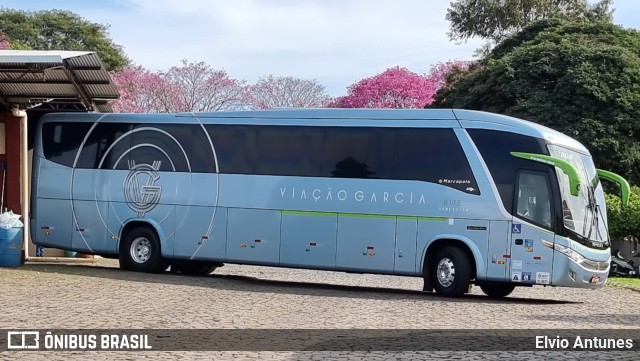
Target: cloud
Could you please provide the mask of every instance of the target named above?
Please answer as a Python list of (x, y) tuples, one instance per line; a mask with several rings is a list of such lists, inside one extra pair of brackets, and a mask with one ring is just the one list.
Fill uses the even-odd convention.
[[(167, 69), (180, 64), (180, 60), (203, 61), (218, 69), (224, 69), (233, 77), (254, 82), (261, 76), (269, 74), (286, 75), (319, 80), (334, 95), (344, 95), (347, 86), (364, 77), (372, 76), (394, 66), (406, 67), (417, 73), (424, 73), (436, 62), (454, 59), (470, 59), (474, 51), (482, 44), (481, 39), (458, 45), (447, 39), (448, 23), (445, 18), (449, 0), (171, 0), (110, 0), (89, 2), (84, 0), (62, 0), (53, 5), (44, 0), (3, 0), (5, 7), (32, 10), (59, 8), (75, 12), (91, 21), (110, 24), (110, 35), (115, 42), (124, 46), (125, 51), (136, 63), (154, 71)], [(614, 21), (628, 27), (638, 27), (639, 21), (636, 15), (639, 4), (636, 0), (616, 0), (615, 5)]]
[(260, 76), (269, 73), (319, 79), (335, 95), (344, 93), (346, 86), (365, 76), (371, 76), (393, 66), (400, 65), (421, 73), (426, 72), (433, 63), (454, 58), (469, 58), (481, 42), (477, 41), (463, 45), (457, 45), (449, 41), (446, 35), (448, 24), (444, 18), (448, 1), (399, 0), (395, 1), (369, 0), (314, 0), (296, 1), (222, 0), (216, 1), (194, 0), (140, 0), (123, 2), (130, 11), (112, 27), (114, 38), (125, 45), (127, 53), (139, 64), (154, 70), (178, 64), (180, 59), (203, 60), (215, 67), (226, 69), (232, 76), (254, 81)]
[[(481, 40), (459, 46), (449, 41), (446, 35), (448, 28), (445, 16), (449, 1), (399, 0), (180, 0), (110, 0), (90, 4), (72, 1), (69, 9), (92, 21), (111, 24), (110, 35), (116, 43), (123, 45), (126, 53), (137, 64), (155, 71), (179, 65), (181, 59), (206, 62), (215, 68), (224, 69), (233, 77), (253, 81), (266, 74), (287, 75), (320, 80), (333, 96), (344, 94), (347, 86), (364, 77), (372, 76), (394, 66), (402, 66), (419, 73), (425, 73), (433, 63), (454, 58), (470, 58)], [(55, 6), (64, 7), (63, 0)]]

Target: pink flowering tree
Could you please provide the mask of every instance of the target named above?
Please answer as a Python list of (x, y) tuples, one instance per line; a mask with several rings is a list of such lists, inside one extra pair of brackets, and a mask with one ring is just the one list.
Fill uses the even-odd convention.
[(181, 66), (174, 66), (166, 72), (153, 73), (141, 67), (134, 67), (126, 68), (120, 72), (112, 74), (112, 79), (118, 88), (121, 98), (111, 104), (115, 112), (202, 112), (239, 109), (246, 105), (246, 87), (243, 81), (230, 78), (224, 70), (215, 70), (203, 62), (191, 63), (184, 59)]
[(0, 50), (12, 49), (11, 48), (10, 44), (4, 35), (0, 33)]
[(152, 73), (140, 66), (128, 67), (117, 73), (112, 73), (111, 77), (120, 94), (120, 98), (111, 103), (114, 112), (141, 113), (160, 112), (164, 110), (160, 100), (156, 96), (156, 89), (161, 87), (163, 81), (159, 75)]
[[(430, 68), (430, 72), (426, 76), (433, 85), (435, 86), (437, 90), (445, 86), (447, 82), (447, 77), (454, 72), (466, 72), (471, 64), (471, 63), (467, 61), (455, 60), (450, 61), (437, 63)], [(432, 99), (429, 104), (434, 100)]]
[(215, 70), (203, 62), (191, 63), (186, 60), (182, 60), (182, 67), (173, 67), (167, 72), (160, 75), (165, 82), (157, 96), (165, 100), (166, 112), (202, 112), (239, 109), (245, 105), (246, 87), (243, 81), (230, 78), (224, 70)]
[(336, 99), (331, 105), (335, 107), (350, 108), (420, 108), (425, 106), (433, 96), (436, 90), (430, 82), (423, 76), (412, 72), (405, 68), (397, 67), (387, 69), (383, 73), (367, 78), (363, 79), (348, 87), (347, 95)]
[(330, 97), (325, 91), (325, 87), (316, 80), (309, 80), (297, 78), (290, 76), (280, 76), (269, 75), (260, 78), (256, 84), (249, 87), (247, 94), (247, 103), (248, 107), (255, 109), (290, 108), (304, 108), (323, 107), (329, 101)]
[(432, 103), (435, 94), (446, 82), (446, 76), (453, 68), (466, 67), (466, 63), (458, 61), (451, 61), (444, 63), (438, 63), (432, 67), (430, 73), (422, 75), (412, 72), (405, 68), (398, 67), (390, 68), (382, 73), (369, 78), (363, 79), (348, 87), (347, 95), (336, 99), (328, 105), (332, 107), (355, 108), (423, 108)]

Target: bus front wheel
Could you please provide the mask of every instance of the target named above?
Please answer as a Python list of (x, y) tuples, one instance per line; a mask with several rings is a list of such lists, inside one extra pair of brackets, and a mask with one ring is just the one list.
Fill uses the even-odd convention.
[(469, 258), (465, 252), (457, 247), (449, 246), (443, 248), (437, 252), (433, 260), (431, 272), (433, 286), (437, 293), (450, 297), (460, 297), (468, 291), (472, 273)]
[(510, 294), (515, 288), (515, 284), (510, 283), (498, 282), (486, 282), (479, 285), (482, 291), (488, 296), (492, 298), (502, 298)]
[(129, 231), (123, 239), (119, 254), (120, 267), (124, 269), (136, 271), (154, 273), (164, 271), (168, 265), (161, 255), (160, 243), (157, 235), (152, 229), (145, 227), (138, 227)]

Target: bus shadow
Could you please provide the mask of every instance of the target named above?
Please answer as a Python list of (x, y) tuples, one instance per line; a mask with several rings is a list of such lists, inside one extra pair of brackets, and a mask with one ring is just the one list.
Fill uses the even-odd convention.
[(434, 301), (485, 303), (506, 303), (540, 305), (552, 305), (575, 304), (582, 303), (575, 301), (509, 297), (501, 299), (492, 299), (483, 295), (467, 294), (460, 298), (453, 299), (445, 298), (434, 293), (417, 290), (383, 287), (360, 286), (270, 279), (252, 276), (223, 274), (214, 273), (206, 276), (194, 276), (180, 275), (167, 272), (152, 274), (127, 271), (112, 267), (99, 265), (73, 264), (28, 264), (22, 267), (26, 270), (38, 272), (56, 273), (86, 277), (92, 277), (130, 282), (155, 283), (170, 285), (193, 287), (202, 287), (230, 291), (237, 291), (263, 293), (282, 293), (305, 296), (339, 297), (382, 300), (393, 300), (422, 299)]
[[(287, 293), (291, 294), (306, 295), (316, 295), (326, 297), (340, 297), (374, 299), (383, 299), (387, 300), (392, 299), (404, 300), (412, 298), (415, 299), (445, 300), (448, 302), (456, 302), (460, 303), (471, 302), (477, 303), (481, 302), (488, 303), (509, 303), (538, 305), (563, 304), (577, 304), (581, 302), (558, 300), (536, 299), (527, 298), (509, 297), (500, 300), (489, 298), (483, 295), (467, 294), (460, 298), (453, 299), (449, 298), (445, 298), (433, 292), (425, 292), (417, 290), (393, 288), (346, 285), (293, 281), (271, 280), (252, 277), (232, 275), (211, 275), (207, 277), (223, 278), (226, 280), (240, 282), (251, 285), (254, 292), (256, 286), (262, 286), (269, 289), (262, 290), (265, 292), (273, 292), (273, 288), (277, 288), (280, 293), (283, 289)], [(321, 291), (330, 291), (334, 293), (328, 294)]]

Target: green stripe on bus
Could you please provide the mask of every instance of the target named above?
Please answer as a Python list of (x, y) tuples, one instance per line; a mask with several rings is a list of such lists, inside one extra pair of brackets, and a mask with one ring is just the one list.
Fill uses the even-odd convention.
[(366, 218), (387, 219), (411, 220), (432, 221), (447, 221), (449, 218), (439, 217), (433, 217), (411, 216), (378, 215), (374, 214), (350, 213), (323, 212), (319, 211), (307, 211), (285, 210), (280, 211), (282, 214), (301, 215), (326, 216), (334, 216), (338, 215), (350, 217)]
[(399, 220), (412, 220), (429, 221), (433, 221), (444, 222), (448, 221), (448, 218), (440, 217), (434, 217), (414, 216), (397, 216), (398, 221)]
[(350, 213), (339, 213), (339, 215), (343, 216), (361, 218), (367, 218), (388, 219), (395, 219), (396, 217), (397, 216), (389, 215), (380, 215), (370, 214)]
[(335, 216), (338, 214), (334, 212), (329, 212), (309, 211), (305, 211), (285, 210), (281, 210), (282, 214), (303, 215), (327, 216)]
[(418, 220), (429, 221), (448, 221), (448, 218), (442, 217), (418, 217)]

